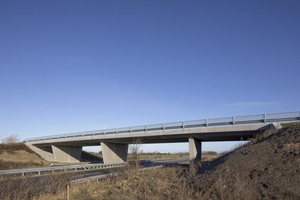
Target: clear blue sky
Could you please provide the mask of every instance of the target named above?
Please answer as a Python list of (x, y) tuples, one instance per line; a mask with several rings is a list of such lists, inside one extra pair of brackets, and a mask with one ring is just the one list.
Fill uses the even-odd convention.
[[(68, 1), (55, 0), (49, 1), (28, 1), (1, 0), (0, 8), (0, 138), (13, 134), (19, 135), (20, 139), (45, 135), (115, 127), (206, 118), (299, 110), (300, 95), (299, 91), (300, 79), (300, 1), (195, 1), (163, 1), (159, 0), (113, 1), (81, 1), (76, 0)], [(144, 145), (144, 151), (187, 151), (187, 144), (172, 145)], [(232, 147), (232, 143), (212, 143), (204, 145), (204, 150), (213, 150), (222, 151)]]

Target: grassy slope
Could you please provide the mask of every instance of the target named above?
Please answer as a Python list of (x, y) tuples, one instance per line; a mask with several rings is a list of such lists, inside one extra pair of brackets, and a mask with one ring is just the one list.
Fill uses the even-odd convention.
[(0, 170), (16, 169), (34, 167), (41, 167), (48, 166), (51, 164), (50, 163), (46, 161), (39, 156), (27, 147), (25, 144), (21, 143), (18, 143), (14, 144), (0, 144)]

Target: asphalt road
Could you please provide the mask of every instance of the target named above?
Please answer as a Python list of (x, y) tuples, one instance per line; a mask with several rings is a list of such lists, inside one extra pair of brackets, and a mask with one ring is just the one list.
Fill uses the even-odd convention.
[[(95, 176), (104, 175), (117, 172), (120, 170), (120, 167), (116, 168), (104, 169), (88, 170), (79, 172), (72, 172), (72, 179), (74, 180), (78, 179), (91, 177)], [(141, 163), (141, 168), (145, 168), (162, 165), (164, 166), (169, 165), (181, 164), (189, 162), (189, 159), (185, 158), (180, 158), (182, 159), (168, 159), (150, 160), (142, 160)]]
[[(90, 170), (78, 171), (74, 171), (70, 172), (71, 178), (71, 180), (78, 180), (82, 179), (95, 177), (103, 175), (107, 175), (118, 172), (122, 167), (115, 167), (117, 168), (98, 169)], [(179, 164), (186, 163), (190, 160), (185, 158), (183, 159), (169, 159), (149, 160), (143, 160), (142, 159), (140, 168), (147, 168), (157, 166), (161, 166), (174, 165)], [(46, 174), (42, 175), (29, 177), (35, 181), (33, 182), (39, 182), (43, 177), (47, 176), (51, 176), (51, 174)], [(16, 182), (17, 183), (22, 180), (22, 177), (12, 177)]]

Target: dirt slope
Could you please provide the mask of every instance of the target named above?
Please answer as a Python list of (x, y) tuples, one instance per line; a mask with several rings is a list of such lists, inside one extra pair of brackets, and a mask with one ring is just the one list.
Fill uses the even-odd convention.
[(215, 168), (203, 173), (204, 169), (200, 170), (202, 173), (199, 178), (197, 185), (201, 186), (204, 191), (208, 191), (205, 196), (211, 199), (300, 199), (300, 123), (289, 128), (284, 129), (274, 134), (265, 133), (266, 138), (256, 139), (249, 144), (236, 150), (223, 158), (216, 161), (222, 163)]
[(35, 167), (39, 167), (50, 166), (50, 163), (46, 161), (39, 156), (27, 147), (25, 144), (21, 143), (16, 143), (18, 144), (0, 144), (0, 170), (17, 169), (22, 168)]

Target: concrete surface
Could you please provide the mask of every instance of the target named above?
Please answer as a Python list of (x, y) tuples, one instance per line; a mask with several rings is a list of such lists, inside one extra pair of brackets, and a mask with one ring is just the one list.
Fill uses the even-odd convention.
[(39, 155), (44, 159), (51, 162), (51, 161), (55, 161), (52, 150), (52, 147), (50, 146), (37, 146), (33, 145), (30, 143), (25, 143), (29, 148)]
[(103, 160), (104, 164), (121, 163), (126, 162), (127, 160), (128, 148), (128, 144), (109, 143), (107, 143), (101, 142), (102, 152)]
[(187, 142), (188, 138), (192, 137), (200, 140), (204, 142), (207, 141), (240, 141), (242, 137), (245, 141), (246, 140), (256, 134), (273, 127), (280, 128), (280, 124), (258, 124), (254, 125), (247, 125), (231, 126), (221, 127), (193, 128), (173, 130), (148, 131), (144, 132), (124, 133), (117, 133), (97, 135), (91, 136), (62, 138), (56, 139), (35, 141), (31, 142), (26, 142), (38, 146), (50, 146), (54, 144), (58, 145), (73, 146), (97, 146), (102, 142), (119, 143), (128, 144), (132, 143), (136, 139), (141, 139), (145, 143), (159, 143), (182, 142)]
[(82, 147), (78, 146), (68, 146), (52, 145), (52, 148), (54, 159), (57, 162), (73, 163), (80, 162), (81, 155), (82, 151)]
[(202, 142), (200, 140), (193, 138), (189, 138), (189, 156), (191, 164), (194, 164), (201, 161), (201, 157), (202, 153), (201, 154), (202, 148)]

